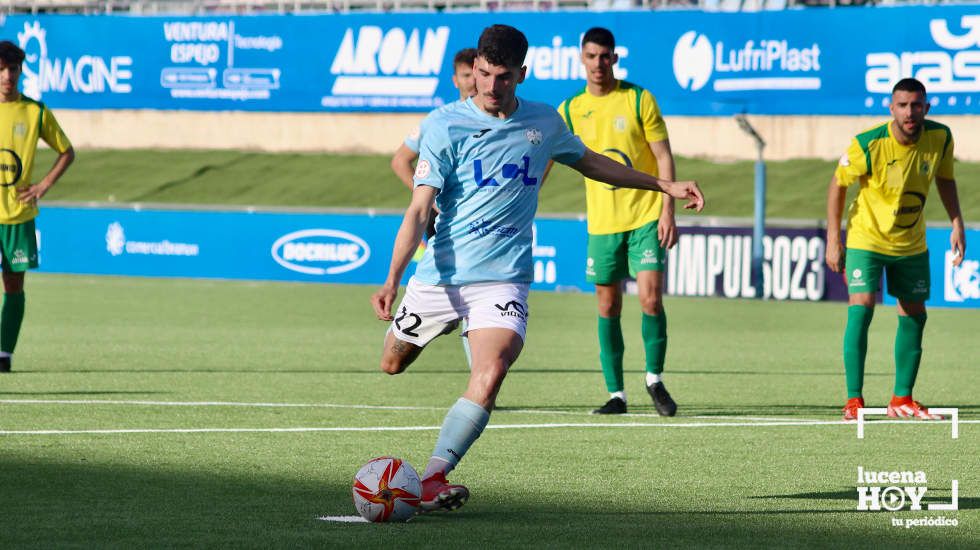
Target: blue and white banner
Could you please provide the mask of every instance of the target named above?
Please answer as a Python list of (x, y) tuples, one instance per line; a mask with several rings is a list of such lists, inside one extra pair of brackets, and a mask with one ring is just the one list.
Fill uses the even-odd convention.
[[(46, 207), (37, 220), (41, 272), (266, 280), (336, 283), (382, 284), (387, 276), (394, 239), (403, 218), (395, 215), (266, 213)], [(584, 222), (546, 219), (534, 222), (534, 290), (591, 290), (584, 277), (586, 247)], [(410, 266), (405, 280), (415, 271)]]
[(579, 60), (579, 38), (590, 26), (606, 26), (615, 33), (620, 60), (616, 75), (648, 88), (657, 96), (665, 113), (675, 115), (729, 115), (733, 113), (831, 115), (884, 114), (892, 85), (902, 77), (914, 76), (926, 83), (936, 115), (980, 113), (980, 7), (974, 5), (714, 13), (687, 11), (488, 13), (431, 13), (232, 16), (228, 17), (8, 16), (0, 22), (3, 38), (19, 43), (28, 53), (23, 75), (23, 92), (56, 108), (89, 109), (170, 109), (316, 112), (321, 111), (426, 111), (459, 97), (451, 81), (453, 55), (460, 49), (474, 46), (482, 29), (493, 23), (512, 24), (525, 32), (531, 45), (527, 57), (528, 78), (518, 91), (522, 97), (555, 104), (584, 87), (584, 71)]
[[(45, 207), (37, 221), (41, 272), (63, 273), (266, 280), (331, 283), (382, 284), (387, 276), (394, 238), (402, 221), (399, 215), (153, 210), (142, 209)], [(829, 272), (824, 263), (824, 231), (815, 225), (803, 228), (768, 228), (764, 242), (763, 287), (751, 286), (751, 227), (682, 227), (679, 244), (669, 252), (666, 285), (667, 295), (819, 301), (847, 299), (842, 275)], [(585, 281), (587, 240), (585, 220), (537, 218), (534, 224), (534, 290), (593, 291), (594, 287)], [(980, 308), (980, 252), (968, 252), (961, 266), (952, 267), (948, 250), (949, 229), (928, 229), (932, 271), (931, 305)], [(968, 230), (967, 242), (980, 243), (980, 230)], [(410, 267), (403, 282), (415, 271)]]

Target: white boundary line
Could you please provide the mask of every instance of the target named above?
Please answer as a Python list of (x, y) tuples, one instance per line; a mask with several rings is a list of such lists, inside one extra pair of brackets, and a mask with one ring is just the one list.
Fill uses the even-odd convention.
[[(857, 439), (864, 439), (864, 427), (865, 423), (869, 423), (865, 418), (870, 415), (887, 415), (887, 408), (867, 408), (863, 407), (858, 409), (857, 422)], [(971, 421), (959, 421), (958, 408), (930, 408), (929, 412), (941, 415), (946, 414), (951, 416), (951, 439), (958, 439), (959, 432), (958, 425), (961, 422), (968, 423)], [(937, 423), (937, 421), (930, 421), (927, 423)], [(938, 423), (946, 423), (946, 421), (938, 421)]]
[[(441, 426), (375, 426), (371, 427), (305, 427), (283, 428), (140, 428), (63, 430), (53, 429), (31, 430), (0, 430), (0, 436), (33, 435), (100, 435), (123, 434), (185, 434), (208, 433), (298, 433), (321, 432), (380, 432), (403, 431), (439, 431)], [(538, 424), (490, 424), (486, 429), (504, 430), (517, 429), (603, 428), (699, 428), (724, 427), (827, 426), (848, 426), (851, 422), (839, 421), (804, 422), (751, 422), (747, 423), (731, 422), (687, 423), (642, 423), (638, 422), (626, 423), (560, 423)], [(914, 425), (930, 425), (949, 421), (921, 422), (910, 422), (906, 419), (905, 420), (880, 421), (874, 423), (902, 423)], [(980, 423), (979, 420), (961, 421), (961, 423)]]
[[(446, 411), (449, 407), (415, 406), (395, 406), (313, 403), (236, 402), (216, 401), (187, 401), (121, 400), (57, 400), (27, 399), (0, 399), (0, 404), (19, 405), (120, 405), (176, 407), (233, 407), (256, 408), (331, 408), (377, 410), (397, 410)], [(800, 422), (824, 422), (819, 419), (802, 419), (794, 417), (764, 417), (729, 415), (697, 415), (686, 418), (704, 419), (704, 420), (717, 419)], [(512, 409), (504, 408), (493, 411), (498, 414), (524, 414), (557, 415), (592, 416), (588, 411), (580, 411), (525, 409)], [(617, 416), (629, 418), (660, 418), (657, 413), (630, 413)]]

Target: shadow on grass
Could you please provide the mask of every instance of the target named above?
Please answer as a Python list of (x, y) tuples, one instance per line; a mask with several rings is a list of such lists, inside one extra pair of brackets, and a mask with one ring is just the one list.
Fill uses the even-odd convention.
[[(0, 503), (5, 511), (0, 537), (4, 547), (28, 548), (93, 547), (193, 547), (290, 548), (301, 547), (416, 548), (446, 546), (446, 541), (481, 541), (492, 547), (608, 548), (613, 539), (617, 547), (863, 547), (869, 539), (877, 546), (908, 543), (906, 530), (891, 529), (872, 515), (850, 511), (843, 504), (835, 509), (810, 509), (789, 499), (832, 500), (842, 498), (843, 492), (748, 497), (752, 499), (779, 499), (773, 510), (759, 510), (752, 501), (719, 497), (684, 503), (682, 509), (672, 509), (653, 500), (642, 506), (621, 504), (614, 490), (578, 499), (555, 499), (554, 486), (532, 482), (514, 494), (498, 484), (492, 489), (471, 486), (475, 497), (457, 513), (424, 515), (407, 524), (389, 525), (334, 523), (317, 520), (321, 516), (353, 516), (347, 472), (316, 471), (312, 464), (305, 473), (301, 462), (290, 461), (299, 472), (271, 467), (275, 459), (252, 460), (251, 449), (244, 445), (239, 455), (226, 453), (192, 465), (180, 460), (206, 439), (177, 440), (173, 446), (135, 447), (134, 456), (114, 455), (112, 463), (87, 463), (83, 452), (74, 452), (71, 464), (14, 458), (0, 451)], [(944, 548), (969, 547), (970, 530), (917, 530), (915, 543), (940, 545)]]

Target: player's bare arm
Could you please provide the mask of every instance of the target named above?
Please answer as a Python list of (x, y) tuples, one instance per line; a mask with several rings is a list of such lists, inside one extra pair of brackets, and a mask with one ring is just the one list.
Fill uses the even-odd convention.
[(699, 212), (703, 209), (705, 202), (703, 194), (695, 181), (670, 182), (632, 169), (592, 150), (586, 149), (585, 153), (581, 159), (570, 166), (589, 178), (620, 187), (647, 190), (652, 190), (662, 192), (673, 197), (686, 200), (685, 208), (695, 210)]
[(39, 182), (19, 190), (17, 197), (19, 201), (26, 203), (37, 201), (43, 197), (48, 191), (60, 178), (65, 172), (74, 160), (75, 156), (74, 149), (70, 147), (64, 152), (59, 154), (50, 170)]
[(393, 317), (391, 311), (397, 295), (398, 287), (403, 275), (421, 240), (428, 218), (429, 212), (438, 190), (428, 185), (420, 185), (414, 189), (411, 202), (406, 212), (396, 237), (388, 277), (385, 283), (371, 298), (372, 305), (378, 318), (385, 321), (391, 321)]
[(828, 186), (827, 199), (827, 233), (826, 238), (827, 244), (825, 256), (826, 263), (831, 270), (838, 273), (843, 271), (843, 247), (841, 241), (841, 222), (843, 209), (846, 197), (847, 188), (839, 185), (835, 175)]
[(398, 148), (392, 157), (390, 165), (392, 170), (405, 186), (412, 190), (414, 186), (413, 177), (415, 168), (414, 164), (418, 158), (418, 153), (410, 149), (403, 143)]
[[(671, 248), (677, 243), (678, 235), (675, 218), (675, 208), (673, 196), (665, 195), (663, 199), (661, 214), (658, 221), (658, 236), (661, 246), (667, 249)], [(664, 140), (648, 143), (657, 163), (659, 176), (665, 180), (674, 181), (676, 171), (669, 140)]]
[(955, 180), (936, 177), (936, 187), (944, 207), (952, 223), (952, 229), (950, 237), (950, 246), (954, 253), (953, 266), (959, 266), (963, 260), (966, 246), (964, 223), (960, 209), (956, 184)]

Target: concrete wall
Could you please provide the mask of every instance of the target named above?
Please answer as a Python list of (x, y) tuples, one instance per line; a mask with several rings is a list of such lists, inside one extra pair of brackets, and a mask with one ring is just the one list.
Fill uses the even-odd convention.
[[(277, 152), (295, 151), (318, 152), (392, 153), (423, 116), (417, 114), (372, 114), (268, 113), (125, 110), (86, 111), (80, 110), (56, 110), (56, 116), (77, 148), (241, 149)], [(845, 151), (851, 136), (886, 119), (888, 115), (885, 111), (881, 117), (753, 116), (749, 119), (768, 144), (764, 155), (769, 161), (794, 158), (837, 158)], [(725, 160), (755, 159), (754, 143), (729, 117), (666, 117), (675, 154)], [(956, 140), (956, 155), (959, 160), (980, 162), (980, 116), (940, 116), (935, 119), (950, 126)]]

